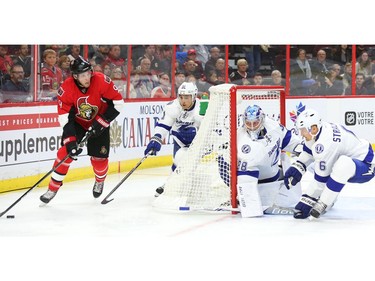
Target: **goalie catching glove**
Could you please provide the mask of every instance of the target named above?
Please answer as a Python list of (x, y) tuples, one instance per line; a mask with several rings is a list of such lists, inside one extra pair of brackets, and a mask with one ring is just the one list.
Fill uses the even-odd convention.
[(303, 175), (306, 171), (306, 165), (299, 161), (297, 161), (291, 165), (287, 170), (285, 173), (284, 179), (284, 183), (287, 189), (289, 190), (291, 186), (290, 185), (294, 186), (299, 182), (301, 181)]
[(161, 135), (159, 134), (155, 134), (151, 139), (149, 144), (147, 146), (144, 153), (145, 155), (149, 154), (152, 155), (156, 155), (159, 150), (160, 152), (162, 142)]
[(91, 136), (96, 137), (100, 135), (103, 131), (109, 127), (110, 123), (111, 122), (107, 120), (102, 116), (98, 114), (93, 121), (92, 126), (87, 130), (93, 135)]
[(79, 148), (75, 136), (71, 136), (64, 139), (63, 144), (65, 145), (67, 152), (69, 155), (73, 160), (77, 160), (77, 156), (84, 150), (81, 148)]

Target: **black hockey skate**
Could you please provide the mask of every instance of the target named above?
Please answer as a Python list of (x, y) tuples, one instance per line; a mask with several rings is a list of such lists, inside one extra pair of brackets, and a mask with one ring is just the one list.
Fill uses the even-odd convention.
[(40, 196), (40, 200), (46, 204), (48, 204), (55, 196), (57, 192), (58, 191), (52, 191), (49, 189), (48, 188), (47, 192)]
[(93, 194), (94, 198), (98, 198), (102, 194), (104, 186), (104, 182), (95, 182), (94, 186), (93, 187)]
[(319, 201), (315, 204), (310, 213), (310, 216), (316, 219), (318, 219), (321, 215), (325, 214), (327, 206), (326, 204), (319, 200), (317, 200)]

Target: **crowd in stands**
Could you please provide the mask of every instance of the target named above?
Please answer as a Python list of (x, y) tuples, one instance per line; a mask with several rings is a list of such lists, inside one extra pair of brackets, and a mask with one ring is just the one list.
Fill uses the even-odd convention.
[[(124, 98), (136, 99), (143, 98), (152, 98), (159, 99), (175, 97), (179, 85), (185, 81), (193, 81), (197, 86), (200, 95), (209, 92), (210, 86), (225, 83), (231, 83), (239, 85), (274, 85), (286, 87), (286, 75), (288, 74), (290, 86), (286, 93), (293, 96), (320, 95), (375, 95), (375, 45), (357, 45), (353, 55), (352, 45), (288, 45), (290, 56), (290, 69), (286, 70), (286, 45), (231, 45), (227, 47), (223, 45), (73, 45), (0, 45), (0, 102), (55, 101), (60, 84), (71, 75), (69, 66), (71, 62), (80, 55), (86, 57), (92, 65), (94, 71), (102, 72), (112, 79)], [(39, 61), (35, 62), (29, 50), (37, 48)], [(34, 93), (33, 82), (37, 83), (38, 92)], [(353, 78), (355, 83), (355, 93), (352, 93), (352, 82)], [(38, 73), (34, 73), (35, 68)]]

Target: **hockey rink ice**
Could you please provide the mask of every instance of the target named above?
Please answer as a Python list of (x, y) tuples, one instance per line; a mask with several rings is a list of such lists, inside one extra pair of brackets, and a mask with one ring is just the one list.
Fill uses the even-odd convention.
[[(0, 219), (0, 280), (62, 280), (66, 281), (117, 280), (179, 280), (210, 281), (235, 279), (242, 280), (281, 280), (371, 280), (373, 276), (375, 241), (375, 180), (363, 185), (346, 185), (333, 209), (316, 221), (296, 220), (290, 215), (274, 215), (243, 219), (238, 215), (226, 213), (168, 212), (156, 209), (151, 206), (154, 199), (155, 188), (163, 184), (169, 173), (169, 167), (136, 170), (112, 195), (113, 201), (103, 206), (100, 202), (127, 173), (108, 175), (101, 198), (94, 199), (92, 195), (93, 179), (65, 183), (56, 196), (48, 205), (40, 206), (39, 196), (46, 191), (46, 187), (34, 189)], [(27, 190), (0, 194), (0, 211), (4, 211)], [(311, 174), (306, 174), (303, 180), (303, 187), (311, 180)], [(7, 219), (6, 215), (15, 215), (15, 219)]]

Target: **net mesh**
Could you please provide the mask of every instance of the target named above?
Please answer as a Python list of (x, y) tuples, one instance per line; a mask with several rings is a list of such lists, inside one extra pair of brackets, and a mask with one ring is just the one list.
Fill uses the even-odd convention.
[[(233, 162), (233, 158), (230, 154), (231, 140), (230, 135), (236, 132), (237, 126), (242, 126), (242, 114), (247, 106), (255, 103), (261, 106), (265, 112), (273, 118), (278, 119), (280, 115), (279, 91), (259, 90), (248, 88), (237, 88), (231, 84), (223, 84), (210, 88), (210, 94), (209, 105), (198, 132), (193, 142), (184, 157), (179, 163), (177, 168), (168, 178), (164, 187), (164, 193), (155, 199), (153, 206), (164, 209), (179, 210), (214, 210), (224, 206), (228, 206), (231, 199), (231, 190), (230, 186), (232, 181), (229, 170)], [(234, 114), (230, 107), (230, 100), (231, 96), (237, 100), (237, 116), (233, 116)], [(237, 124), (236, 128), (231, 128), (231, 118), (237, 118)]]

